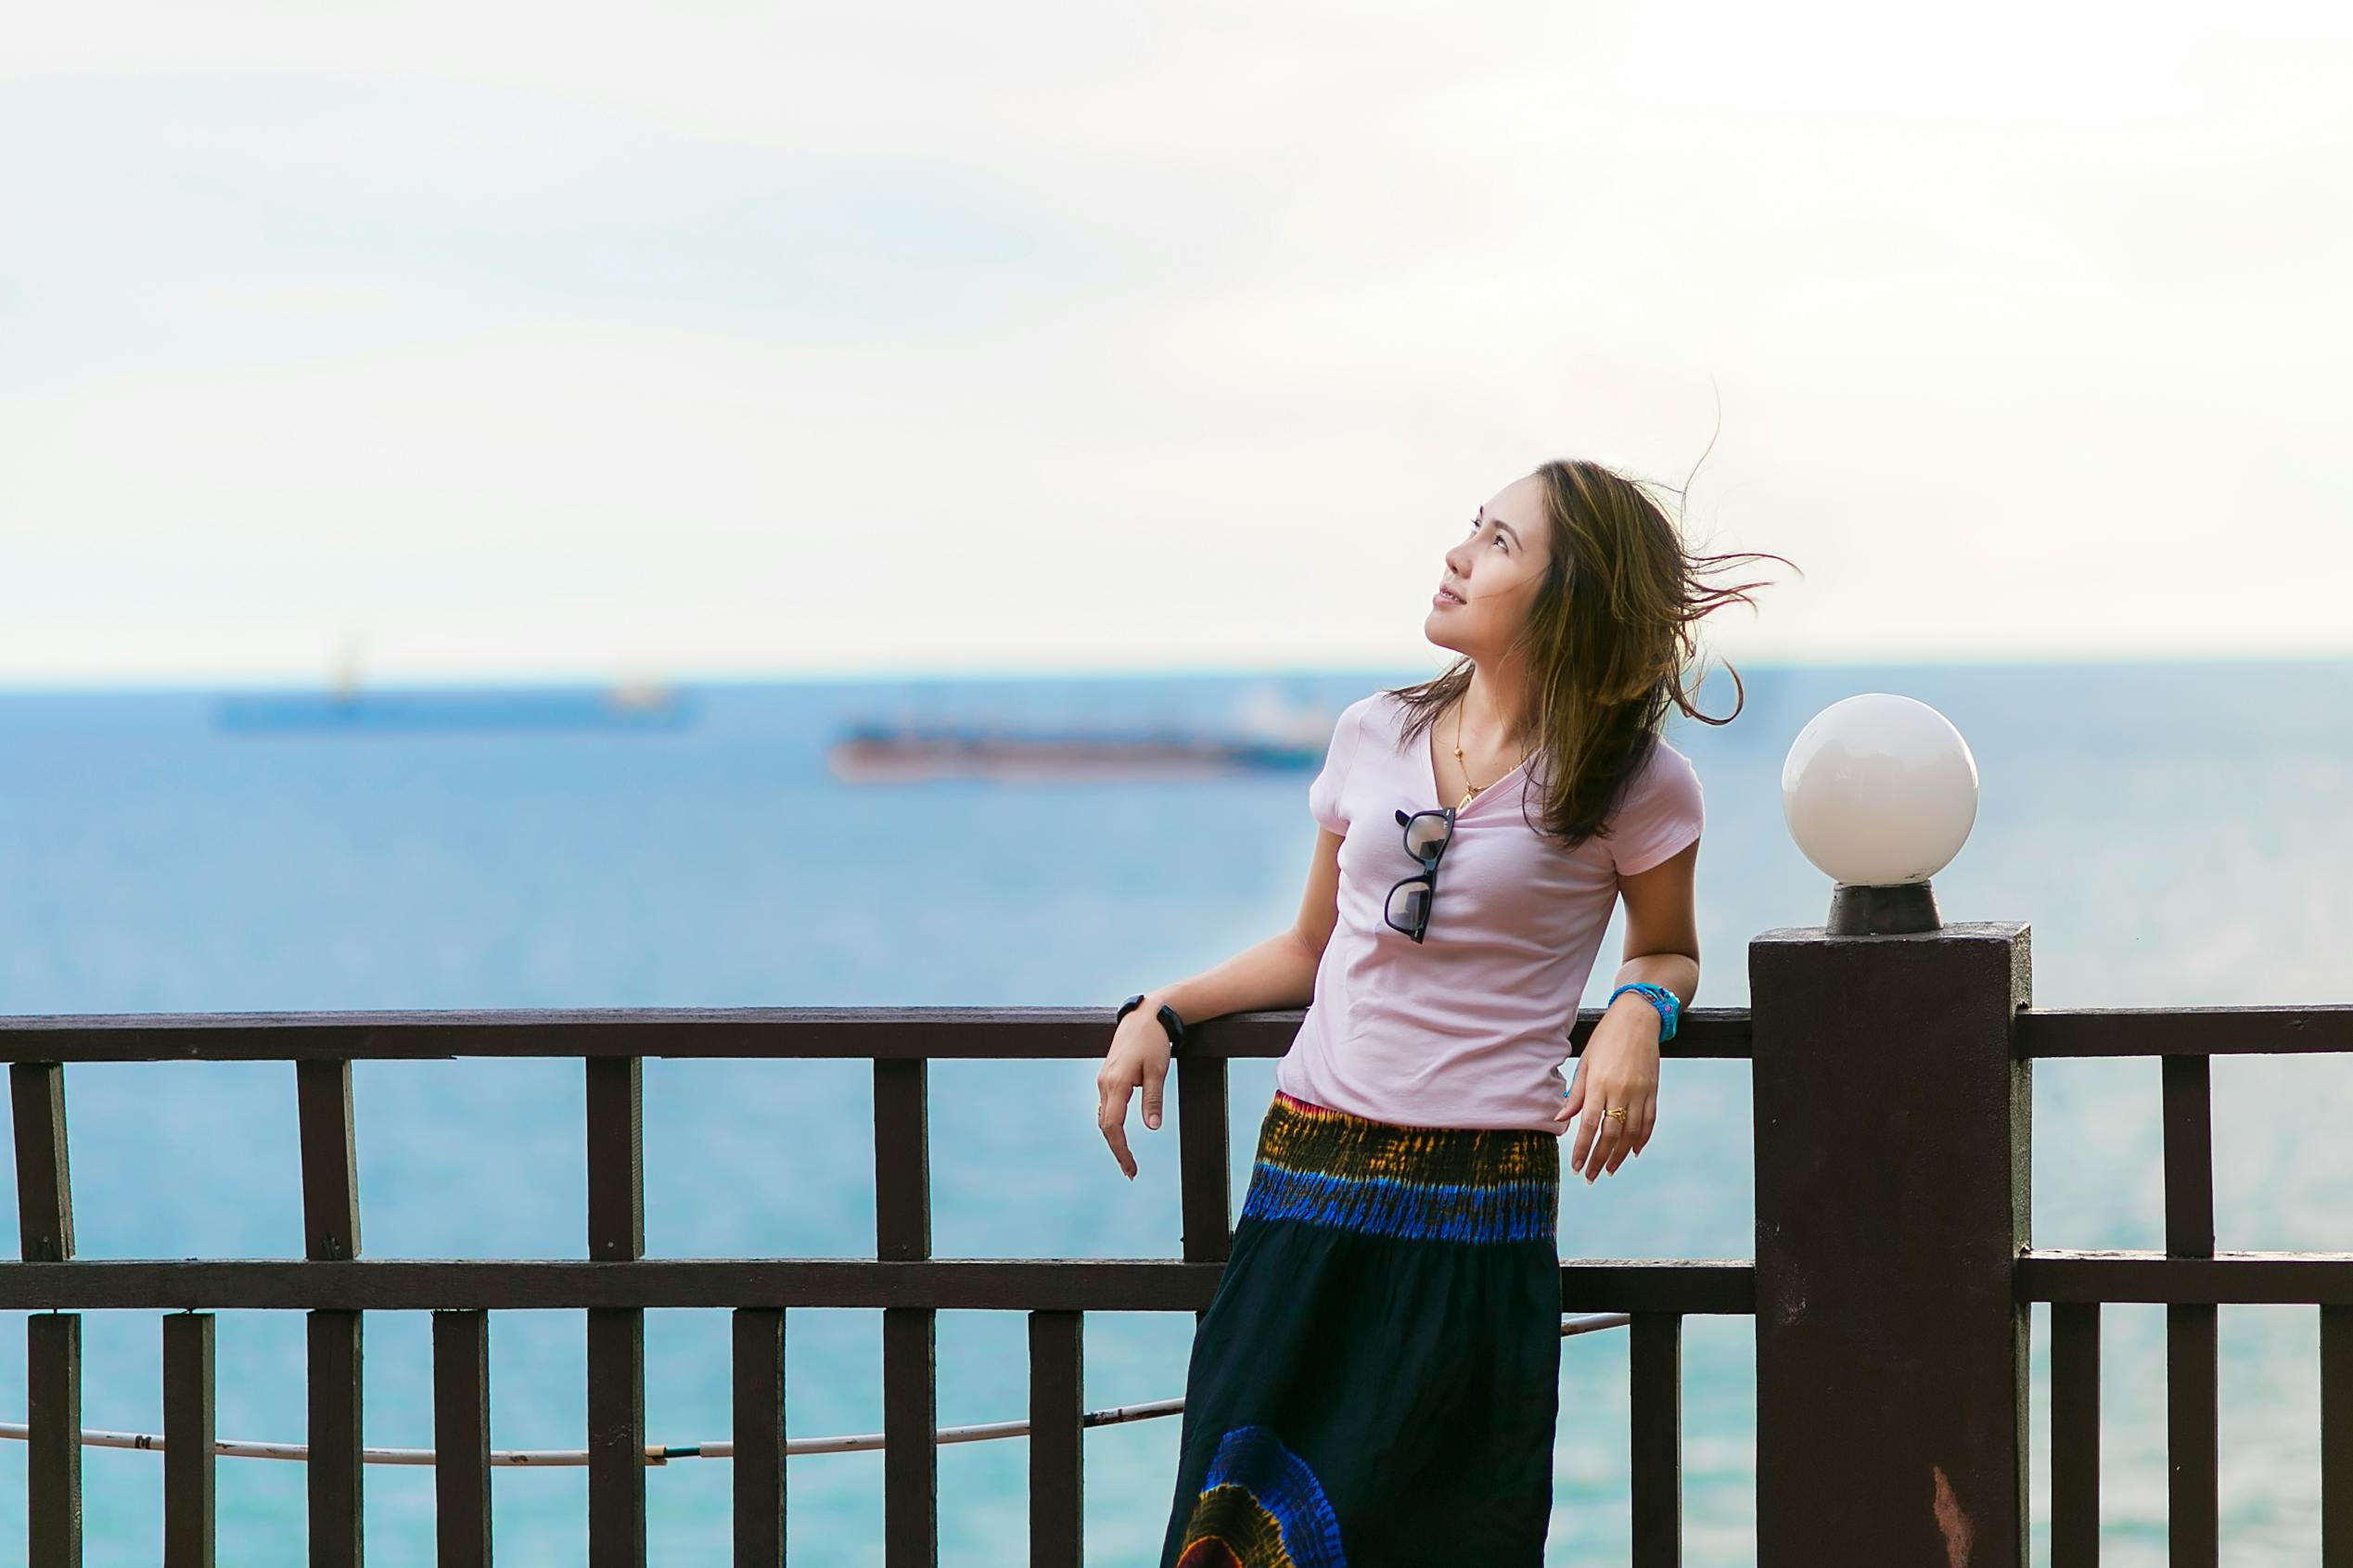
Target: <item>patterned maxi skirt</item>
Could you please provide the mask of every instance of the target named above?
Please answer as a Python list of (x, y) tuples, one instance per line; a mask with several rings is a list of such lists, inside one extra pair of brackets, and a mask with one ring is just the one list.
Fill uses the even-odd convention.
[(1159, 1568), (1539, 1568), (1548, 1524), (1561, 1348), (1557, 1228), (1561, 1155), (1557, 1135), (1535, 1130), (1407, 1127), (1312, 1104), (1278, 1090), (1266, 1115), (1229, 1258), (1195, 1337), (1188, 1370), (1177, 1484)]

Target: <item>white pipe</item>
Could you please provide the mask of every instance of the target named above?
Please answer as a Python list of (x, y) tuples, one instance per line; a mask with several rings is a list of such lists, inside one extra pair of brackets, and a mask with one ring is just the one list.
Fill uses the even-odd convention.
[[(786, 1456), (882, 1449), (883, 1433), (789, 1439), (784, 1444)], [(307, 1460), (307, 1444), (216, 1438), (211, 1448), (219, 1456)], [(1083, 1412), (1082, 1428), (1178, 1413), (1184, 1408), (1183, 1396)], [(492, 1465), (539, 1467), (587, 1465), (588, 1450), (493, 1450), (489, 1455)], [(1030, 1422), (1021, 1419), (937, 1429), (934, 1443), (968, 1442), (1028, 1434)], [(645, 1463), (658, 1466), (678, 1458), (733, 1458), (734, 1446), (729, 1440), (681, 1446), (646, 1445)], [(167, 1444), (160, 1434), (84, 1429), (79, 1434), (83, 1446), (162, 1451)], [(432, 1465), (436, 1456), (431, 1448), (362, 1447), (363, 1463)], [(1562, 1336), (1628, 1325), (1629, 1313), (1603, 1313), (1563, 1320)], [(30, 1439), (28, 1423), (0, 1421), (0, 1439)]]

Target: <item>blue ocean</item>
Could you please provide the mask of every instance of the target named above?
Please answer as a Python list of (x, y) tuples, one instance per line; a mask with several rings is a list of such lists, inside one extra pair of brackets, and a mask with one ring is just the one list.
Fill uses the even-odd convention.
[[(1302, 770), (1134, 782), (838, 782), (825, 750), (845, 726), (906, 713), (1104, 726), (1216, 721), (1265, 689), (1325, 710), (1426, 670), (690, 684), (690, 720), (642, 728), (260, 729), (223, 723), (220, 692), (0, 693), (0, 1013), (585, 1006), (1024, 1005), (1096, 1007), (1205, 969), (1292, 920), (1314, 836)], [(1884, 690), (1932, 704), (1967, 737), (1982, 784), (1975, 833), (1934, 885), (1946, 919), (2031, 922), (2036, 1003), (2055, 1008), (2344, 1003), (2353, 979), (2353, 662), (1741, 668), (1746, 708), (1722, 727), (1670, 713), (1667, 733), (1704, 779), (1708, 823), (1698, 863), (1703, 1009), (1746, 1004), (1746, 940), (1764, 927), (1822, 924), (1831, 890), (1783, 828), (1779, 769), (1799, 728), (1840, 697)], [(363, 1253), (375, 1257), (584, 1257), (583, 1087), (576, 1060), (355, 1064)], [(653, 1256), (873, 1256), (870, 1077), (864, 1064), (646, 1062), (645, 1233)], [(77, 1064), (67, 1071), (77, 1249), (82, 1257), (299, 1257), (302, 1240), (290, 1064)], [(1173, 1256), (1180, 1243), (1174, 1132), (1131, 1126), (1141, 1174), (1123, 1180), (1094, 1126), (1092, 1064), (941, 1062), (930, 1069), (935, 1251), (942, 1256)], [(2240, 1057), (2213, 1064), (2219, 1247), (2335, 1251), (2353, 1247), (2353, 1142), (2342, 1131), (2353, 1068), (2342, 1060)], [(1746, 1064), (1669, 1062), (1655, 1140), (1639, 1161), (1563, 1194), (1567, 1256), (1742, 1257), (1753, 1253)], [(2313, 1308), (2233, 1307), (2220, 1312), (2223, 1537), (2233, 1564), (2308, 1564), (2320, 1554), (2317, 1321)], [(2032, 1235), (2036, 1246), (2163, 1247), (2158, 1063), (2152, 1061), (2036, 1063)], [(1748, 1319), (1693, 1318), (1684, 1328), (1685, 1561), (1724, 1568), (1754, 1562), (1753, 1341)], [(1565, 1342), (1550, 1563), (1615, 1565), (1628, 1559), (1629, 1405), (1624, 1337), (1605, 1331)], [(2103, 1562), (2159, 1568), (2167, 1538), (2163, 1308), (2123, 1305), (2104, 1313)], [(584, 1325), (576, 1313), (510, 1311), (491, 1320), (492, 1446), (576, 1449), (584, 1442)], [(1176, 1420), (1104, 1425), (1084, 1438), (1089, 1560), (1151, 1562), (1171, 1502)], [(795, 1308), (788, 1319), (788, 1429), (794, 1437), (880, 1430), (879, 1314)], [(301, 1315), (219, 1314), (219, 1434), (301, 1442), (305, 1429)], [(646, 1320), (648, 1439), (676, 1445), (727, 1435), (729, 1345), (723, 1312), (655, 1311)], [(1024, 1440), (940, 1449), (942, 1561), (979, 1568), (1027, 1562)], [(881, 1456), (850, 1452), (789, 1460), (790, 1551), (807, 1564), (880, 1563)], [(999, 1421), (1026, 1412), (1026, 1337), (1019, 1314), (942, 1312), (938, 1331), (942, 1423)], [(1085, 1397), (1091, 1409), (1182, 1394), (1192, 1315), (1104, 1313), (1086, 1322)], [(298, 1462), (219, 1460), (220, 1561), (265, 1568), (303, 1561), (304, 1478)], [(158, 1313), (85, 1314), (84, 1425), (161, 1430)], [(87, 1562), (148, 1565), (160, 1556), (160, 1456), (96, 1447), (84, 1451)], [(427, 1315), (377, 1311), (365, 1319), (365, 1442), (431, 1446)], [(516, 1564), (585, 1560), (583, 1470), (494, 1469), (495, 1549)], [(728, 1463), (690, 1458), (647, 1472), (652, 1562), (727, 1561)], [(431, 1560), (431, 1471), (372, 1464), (364, 1476), (369, 1554), (386, 1564)], [(2033, 1312), (2034, 1508), (2048, 1515), (2047, 1314)], [(1273, 1064), (1234, 1068), (1236, 1203)], [(24, 1444), (0, 1440), (0, 1560), (23, 1541)], [(24, 1420), (22, 1312), (0, 1327), (0, 1422)], [(1714, 665), (1697, 700), (1710, 717), (1733, 711), (1733, 681)], [(1612, 929), (1584, 997), (1605, 998), (1621, 940)]]

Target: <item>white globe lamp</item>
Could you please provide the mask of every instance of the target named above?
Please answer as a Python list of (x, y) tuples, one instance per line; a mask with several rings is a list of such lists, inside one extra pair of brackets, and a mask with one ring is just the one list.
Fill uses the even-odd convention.
[(1797, 734), (1784, 761), (1781, 791), (1786, 826), (1801, 853), (1835, 882), (1827, 931), (1830, 935), (1880, 935), (1936, 930), (1941, 924), (1929, 880), (1950, 861), (1969, 835), (1977, 809), (1977, 774), (1973, 756), (1959, 731), (1936, 708), (1902, 695), (1869, 693), (1845, 698), (1818, 713)]

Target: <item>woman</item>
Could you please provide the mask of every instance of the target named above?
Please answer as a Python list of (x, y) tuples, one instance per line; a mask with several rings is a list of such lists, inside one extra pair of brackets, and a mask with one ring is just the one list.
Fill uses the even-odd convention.
[[(1558, 1138), (1582, 1111), (1570, 1167), (1590, 1182), (1641, 1152), (1654, 1133), (1659, 1049), (1699, 979), (1692, 886), (1704, 801), (1692, 764), (1657, 734), (1669, 700), (1693, 713), (1679, 677), (1697, 616), (1741, 591), (1694, 593), (1689, 558), (1666, 516), (1637, 484), (1592, 462), (1552, 462), (1498, 491), (1448, 552), (1425, 634), (1461, 657), (1434, 680), (1364, 696), (1343, 709), (1308, 804), (1321, 830), (1296, 927), (1125, 1007), (1098, 1077), (1098, 1127), (1132, 1179), (1125, 1110), (1140, 1089), (1144, 1126), (1158, 1128), (1171, 1042), (1187, 1020), (1309, 1003), (1300, 1029), (1280, 1064), (1228, 1260), (1194, 1340), (1163, 1568), (1362, 1568), (1540, 1564), (1548, 1525), (1560, 1346)], [(1566, 1089), (1559, 1067), (1603, 930), (1619, 896), (1629, 911), (1618, 983)]]

